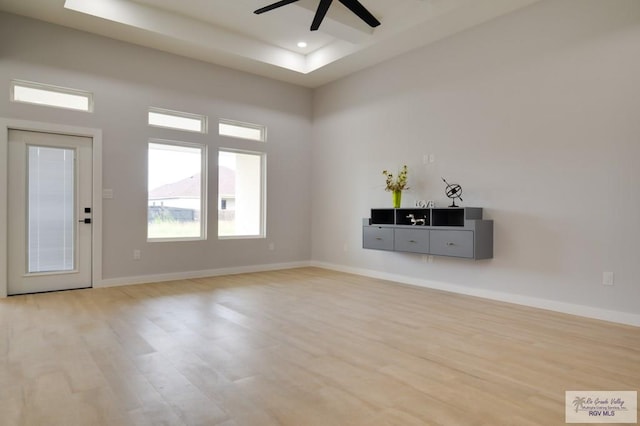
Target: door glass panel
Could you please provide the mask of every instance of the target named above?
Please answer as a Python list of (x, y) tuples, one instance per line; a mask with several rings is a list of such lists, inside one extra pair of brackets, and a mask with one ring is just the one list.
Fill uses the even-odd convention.
[(74, 270), (75, 266), (74, 261), (75, 231), (75, 174), (74, 149), (69, 149), (33, 146), (28, 146), (28, 250), (27, 273), (57, 272)]

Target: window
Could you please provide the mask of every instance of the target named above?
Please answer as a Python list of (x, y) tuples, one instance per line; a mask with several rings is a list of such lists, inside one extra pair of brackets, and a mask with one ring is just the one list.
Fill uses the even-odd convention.
[(73, 89), (59, 87), (40, 83), (31, 82), (16, 80), (11, 81), (11, 100), (17, 102), (41, 105), (82, 111), (93, 112), (93, 94), (89, 92)]
[(148, 124), (151, 126), (167, 128), (192, 132), (207, 133), (207, 117), (201, 115), (158, 108), (150, 107), (148, 114)]
[(265, 142), (266, 140), (266, 126), (261, 125), (246, 123), (223, 119), (219, 119), (219, 134), (223, 136), (246, 139), (251, 140)]
[(219, 199), (218, 206), (218, 238), (264, 237), (264, 197), (265, 178), (264, 174), (266, 158), (264, 153), (249, 152), (228, 150), (220, 150), (218, 158), (218, 195)]
[(172, 141), (150, 140), (148, 149), (148, 239), (156, 241), (179, 240), (200, 240), (206, 238), (206, 146)]

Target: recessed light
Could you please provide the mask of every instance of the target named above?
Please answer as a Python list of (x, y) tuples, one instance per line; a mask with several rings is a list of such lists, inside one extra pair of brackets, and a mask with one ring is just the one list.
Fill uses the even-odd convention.
[(303, 48), (307, 47), (307, 43), (303, 41), (301, 41), (297, 43), (297, 45), (299, 48)]

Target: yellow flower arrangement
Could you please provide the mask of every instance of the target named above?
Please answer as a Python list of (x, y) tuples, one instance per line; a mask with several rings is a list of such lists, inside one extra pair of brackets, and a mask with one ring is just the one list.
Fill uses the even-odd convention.
[(394, 179), (394, 175), (386, 170), (381, 173), (386, 177), (386, 186), (385, 191), (394, 192), (401, 191), (409, 188), (407, 185), (407, 181), (408, 169), (406, 165), (403, 165), (397, 176)]

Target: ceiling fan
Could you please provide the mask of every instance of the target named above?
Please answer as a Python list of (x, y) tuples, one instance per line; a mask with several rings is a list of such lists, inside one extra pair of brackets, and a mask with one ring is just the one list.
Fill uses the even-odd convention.
[[(338, 0), (371, 27), (376, 27), (380, 25), (380, 22), (357, 0)], [(333, 0), (320, 0), (319, 5), (313, 20), (310, 31), (317, 31), (326, 14)], [(255, 14), (261, 14), (295, 2), (299, 0), (282, 0), (261, 8), (254, 11)]]

